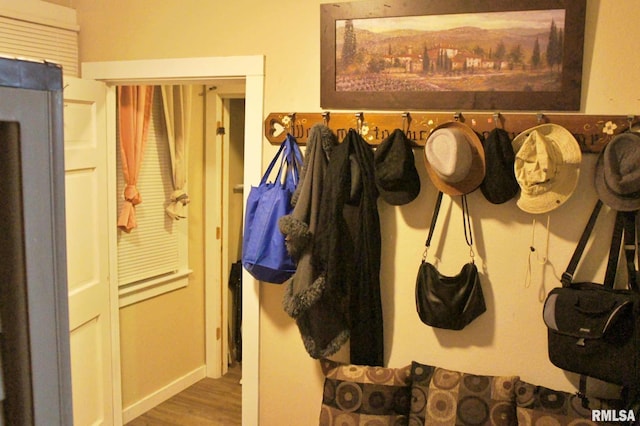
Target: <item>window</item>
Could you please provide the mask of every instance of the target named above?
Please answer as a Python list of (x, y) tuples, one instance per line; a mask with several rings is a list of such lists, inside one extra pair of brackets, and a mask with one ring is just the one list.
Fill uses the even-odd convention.
[[(179, 288), (186, 286), (188, 273), (187, 250), (187, 229), (188, 219), (177, 221), (173, 220), (165, 213), (172, 191), (172, 169), (160, 87), (155, 87), (147, 140), (137, 186), (143, 201), (136, 206), (137, 227), (129, 233), (118, 230), (117, 248), (118, 254), (118, 280), (121, 307)], [(118, 147), (117, 152), (117, 185), (118, 211), (122, 208), (125, 182), (122, 173), (120, 151)]]

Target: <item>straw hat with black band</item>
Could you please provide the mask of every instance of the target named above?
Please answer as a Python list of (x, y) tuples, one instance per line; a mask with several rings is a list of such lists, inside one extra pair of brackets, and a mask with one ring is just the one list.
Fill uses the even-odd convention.
[(437, 189), (448, 195), (464, 195), (472, 192), (479, 187), (485, 176), (485, 157), (483, 147), (478, 134), (465, 124), (457, 121), (452, 121), (440, 125), (433, 129), (426, 142), (424, 151), (426, 170), (432, 182)]
[(558, 124), (546, 123), (528, 129), (516, 136), (512, 142), (513, 149), (516, 154), (514, 170), (517, 181), (521, 189), (516, 203), (520, 209), (526, 212), (535, 214), (546, 213), (556, 209), (569, 199), (575, 190), (578, 181), (580, 165), (582, 157), (580, 147), (574, 136), (566, 129)]

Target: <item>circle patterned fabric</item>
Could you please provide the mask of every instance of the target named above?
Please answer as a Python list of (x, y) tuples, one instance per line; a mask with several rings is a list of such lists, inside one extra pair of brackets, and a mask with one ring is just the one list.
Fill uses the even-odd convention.
[(474, 375), (421, 364), (414, 361), (412, 365), (412, 398), (409, 425), (438, 425), (465, 426), (482, 425), (511, 426), (517, 424), (517, 419), (515, 399), (515, 383), (519, 377), (513, 376), (496, 377), (492, 376)]
[(362, 404), (362, 389), (355, 383), (344, 382), (339, 384), (336, 390), (336, 403), (340, 409), (347, 412), (351, 412), (357, 410)]
[(475, 425), (482, 425), (486, 423), (489, 418), (489, 407), (486, 401), (476, 396), (468, 396), (461, 399), (458, 403), (458, 410), (460, 419), (466, 424)]
[[(595, 398), (589, 398), (589, 402), (595, 404), (589, 408), (582, 407), (582, 401), (577, 395), (530, 384), (519, 379), (516, 384), (517, 424), (527, 426), (550, 426), (557, 425), (580, 426), (597, 426), (596, 422), (591, 421), (591, 407), (601, 409), (619, 409), (623, 407), (622, 402), (615, 400), (599, 400)], [(607, 422), (600, 424), (618, 424), (615, 422), (611, 423)]]
[(430, 392), (427, 402), (427, 415), (435, 422), (441, 423), (442, 422), (447, 422), (455, 419), (456, 413), (456, 402), (454, 397), (450, 392), (434, 390)]
[(335, 426), (364, 425), (371, 426), (388, 425), (407, 426), (408, 418), (411, 403), (410, 366), (399, 368), (390, 368), (347, 365), (324, 359), (320, 362), (325, 377), (322, 407), (320, 413), (320, 426)]

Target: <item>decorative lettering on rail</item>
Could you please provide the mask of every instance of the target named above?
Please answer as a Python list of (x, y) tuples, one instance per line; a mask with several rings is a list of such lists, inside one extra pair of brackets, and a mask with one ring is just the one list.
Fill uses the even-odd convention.
[(277, 144), (283, 142), (287, 133), (292, 134), (300, 144), (305, 144), (312, 126), (317, 123), (324, 123), (332, 129), (339, 140), (343, 140), (350, 128), (357, 130), (370, 145), (378, 145), (397, 128), (403, 129), (416, 146), (424, 146), (432, 130), (442, 123), (458, 120), (468, 125), (485, 138), (495, 126), (499, 126), (507, 130), (512, 138), (528, 129), (544, 123), (553, 123), (563, 126), (575, 136), (583, 152), (588, 153), (598, 153), (616, 135), (626, 130), (632, 125), (634, 116), (592, 115), (577, 114), (487, 113), (410, 113), (366, 113), (355, 114), (347, 112), (334, 112), (330, 114), (316, 113), (270, 113), (265, 120), (265, 136), (270, 143)]

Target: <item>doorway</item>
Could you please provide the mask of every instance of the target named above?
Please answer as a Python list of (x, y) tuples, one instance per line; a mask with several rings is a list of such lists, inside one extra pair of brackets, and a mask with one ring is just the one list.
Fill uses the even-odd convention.
[[(260, 181), (262, 166), (264, 72), (264, 56), (235, 56), (231, 57), (192, 58), (153, 60), (121, 61), (84, 63), (82, 67), (83, 77), (106, 82), (110, 90), (108, 96), (109, 102), (114, 102), (114, 86), (118, 84), (166, 84), (170, 82), (176, 84), (198, 83), (214, 85), (221, 79), (243, 81), (245, 88), (245, 135), (244, 152), (251, 152), (252, 156), (244, 156), (243, 186), (248, 189), (252, 182)], [(260, 302), (259, 283), (247, 272), (243, 270), (243, 288), (242, 309), (243, 313), (242, 344), (244, 350), (243, 359), (242, 420), (244, 424), (258, 424), (259, 416), (259, 396), (258, 389), (259, 367), (259, 306)], [(216, 340), (215, 328), (211, 330), (207, 328), (207, 341)], [(217, 280), (218, 289), (211, 289), (220, 304), (220, 280)], [(118, 307), (115, 302), (112, 306), (112, 317), (117, 321)], [(117, 289), (112, 289), (112, 300), (117, 300)], [(120, 375), (119, 366), (114, 366), (113, 374)], [(243, 204), (246, 203), (247, 190), (243, 194)]]

